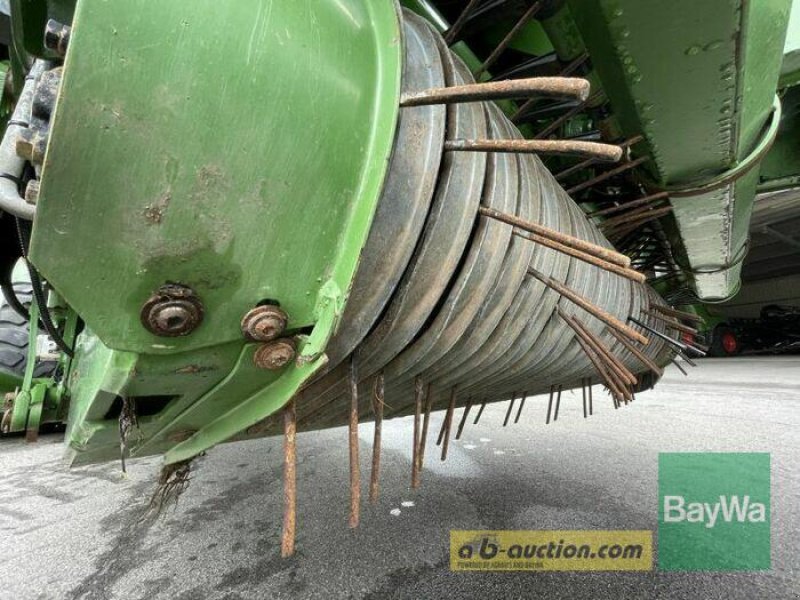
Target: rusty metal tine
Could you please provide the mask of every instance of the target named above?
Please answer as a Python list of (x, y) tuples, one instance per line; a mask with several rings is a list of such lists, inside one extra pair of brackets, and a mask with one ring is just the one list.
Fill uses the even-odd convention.
[(480, 214), (546, 238), (626, 268), (630, 267), (630, 258), (620, 253), (608, 248), (594, 244), (585, 240), (551, 229), (529, 220), (523, 219), (517, 216), (490, 208), (481, 206), (478, 210)]
[(512, 395), (503, 424), (503, 427), (506, 427), (509, 421), (511, 413), (512, 413), (515, 402), (516, 396), (516, 391)]
[(411, 485), (412, 489), (419, 487), (419, 473), (420, 465), (419, 456), (421, 443), (420, 424), (422, 409), (423, 392), (424, 386), (420, 377), (415, 377), (414, 381), (415, 391), (415, 406), (413, 432), (412, 463)]
[(637, 319), (629, 315), (628, 320), (654, 335), (679, 350), (685, 351), (687, 349), (685, 345), (678, 341), (656, 330)]
[[(419, 464), (418, 469), (418, 477), (420, 477), (424, 464), (424, 458), (427, 442), (429, 424), (433, 401), (431, 385), (429, 384), (426, 389), (426, 406), (425, 413), (420, 441), (420, 445), (418, 455)], [(419, 486), (419, 482), (417, 482), (417, 487)]]
[(669, 197), (669, 192), (660, 192), (655, 194), (644, 196), (635, 200), (630, 201), (603, 209), (587, 213), (587, 217), (592, 217), (603, 216), (645, 205), (656, 203)]
[(483, 401), (475, 418), (473, 422), (473, 426), (478, 424), (482, 414), (486, 405), (486, 401)]
[(514, 422), (515, 424), (518, 423), (527, 397), (527, 391), (525, 391), (522, 396), (521, 399), (517, 413)]
[(528, 97), (534, 95), (545, 97), (563, 97), (576, 99), (582, 101), (588, 97), (590, 85), (586, 79), (570, 77), (536, 77), (532, 78), (470, 84), (430, 89), (403, 95), (400, 101), (401, 107), (406, 107), (471, 102)]
[(382, 424), (384, 408), (384, 376), (382, 371), (375, 380), (372, 405), (375, 418), (374, 425), (374, 431), (372, 461), (368, 500), (373, 504), (377, 502), (379, 494), (379, 482), (380, 466), (381, 444)]
[(455, 406), (456, 397), (455, 386), (451, 390), (450, 401), (445, 419), (446, 427), (444, 440), (442, 446), (441, 461), (445, 461), (447, 456), (448, 449), (453, 417)]
[(573, 322), (578, 326), (596, 347), (604, 356), (608, 362), (614, 367), (614, 369), (623, 381), (630, 385), (636, 384), (636, 378), (624, 365), (621, 360), (616, 357), (610, 349), (603, 344), (599, 337), (592, 332), (577, 318), (573, 318)]
[(671, 361), (684, 375), (684, 376), (688, 376), (688, 374), (686, 370), (673, 358)]
[(534, 269), (529, 267), (527, 272), (558, 293), (594, 316), (627, 337), (646, 345), (649, 341), (648, 339), (620, 321), (617, 318), (596, 306), (572, 290), (560, 283)]
[(556, 386), (552, 385), (550, 387), (550, 391), (548, 403), (548, 409), (547, 413), (546, 424), (550, 423), (552, 407), (554, 392), (555, 387)]
[(557, 421), (559, 412), (561, 396), (562, 392), (562, 386), (560, 383), (558, 386), (553, 421)]
[(672, 207), (668, 206), (656, 208), (651, 205), (647, 205), (628, 211), (623, 214), (612, 217), (600, 223), (599, 228), (602, 230), (611, 230), (643, 221), (648, 221), (655, 213), (662, 215), (672, 211)]
[(358, 526), (360, 515), (360, 478), (359, 455), (358, 424), (359, 419), (358, 388), (355, 363), (352, 357), (350, 361), (349, 380), (351, 402), (349, 420), (349, 450), (350, 472), (350, 502), (349, 525), (353, 529)]
[(448, 46), (452, 45), (458, 35), (474, 9), (481, 0), (469, 0), (468, 4), (463, 9), (452, 26), (448, 28), (444, 35), (444, 40)]
[(473, 400), (469, 399), (464, 409), (457, 431), (455, 438), (456, 440), (460, 440), (468, 415), (472, 405), (472, 401)]
[(571, 195), (588, 188), (594, 185), (638, 166), (649, 160), (649, 156), (646, 155), (627, 162), (613, 169), (604, 172), (588, 180), (566, 190), (567, 194)]
[[(564, 68), (559, 74), (559, 76), (565, 77), (570, 75), (588, 59), (588, 53), (584, 52)], [(536, 98), (531, 98), (521, 105), (511, 117), (511, 121), (516, 123), (517, 121), (537, 100)]]
[[(587, 159), (568, 168), (556, 174), (554, 178), (558, 181), (561, 181), (572, 174), (595, 164), (594, 159)], [(618, 145), (624, 150), (638, 143), (644, 139), (642, 135), (637, 135), (622, 142)]]
[(652, 310), (646, 309), (642, 309), (642, 312), (664, 323), (668, 328), (692, 335), (697, 335), (699, 330), (685, 325), (670, 317)]
[(617, 236), (625, 235), (652, 221), (671, 213), (674, 208), (670, 205), (660, 208), (656, 208), (644, 213), (640, 214), (624, 223), (618, 223), (612, 227), (601, 227), (601, 230), (608, 236), (612, 235)]
[(586, 382), (586, 378), (581, 378), (582, 400), (583, 416), (585, 420), (587, 416), (587, 401)]
[(589, 415), (592, 416), (593, 414), (593, 405), (592, 384), (592, 377), (588, 378), (588, 389), (589, 411)]
[[(624, 380), (619, 373), (616, 372), (615, 365), (609, 362), (606, 356), (598, 346), (597, 342), (591, 336), (587, 336), (585, 331), (578, 326), (577, 320), (567, 315), (560, 308), (556, 310), (560, 316), (575, 333), (578, 341), (584, 351), (594, 366), (605, 382), (610, 391), (615, 398), (618, 396), (624, 396)], [(588, 352), (590, 348), (592, 352)], [(596, 354), (596, 358), (592, 353)]]
[(454, 139), (445, 141), (444, 148), (449, 151), (483, 152), (492, 153), (525, 153), (560, 156), (589, 156), (599, 161), (608, 162), (618, 162), (622, 156), (622, 151), (618, 146), (596, 142), (573, 140), (517, 139)]
[(613, 329), (608, 331), (632, 354), (659, 377), (663, 375), (663, 370), (626, 339)]
[(662, 313), (679, 319), (686, 320), (698, 323), (701, 323), (705, 320), (700, 316), (695, 314), (656, 304), (651, 304), (650, 308)]
[(514, 235), (550, 248), (557, 251), (621, 276), (633, 281), (641, 283), (646, 282), (646, 277), (644, 274), (629, 268), (622, 267), (608, 261), (564, 245), (536, 234), (514, 230)]
[(283, 492), (284, 506), (284, 511), (281, 538), (281, 556), (285, 558), (293, 556), (295, 549), (296, 513), (296, 409), (294, 397), (292, 398), (283, 409), (284, 449), (284, 488)]
[[(602, 97), (603, 93), (602, 91), (594, 94), (583, 102), (578, 104), (565, 112), (553, 121), (544, 129), (536, 134), (532, 139), (544, 139), (558, 129), (563, 124), (572, 117), (584, 110)], [(620, 149), (620, 159), (622, 152)]]
[(485, 61), (473, 72), (473, 76), (477, 79), (480, 75), (488, 70), (496, 61), (518, 33), (539, 11), (542, 7), (542, 1), (539, 0), (531, 5), (523, 14), (514, 25), (510, 31), (505, 35), (493, 50)]

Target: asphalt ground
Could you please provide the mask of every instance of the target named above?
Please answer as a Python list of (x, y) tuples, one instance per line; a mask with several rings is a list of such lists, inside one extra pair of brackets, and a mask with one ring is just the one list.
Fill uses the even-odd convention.
[[(580, 392), (564, 394), (558, 421), (545, 426), (546, 397), (529, 398), (519, 423), (502, 428), (507, 403), (488, 406), (478, 426), (467, 425), (462, 440), (452, 443), (447, 462), (441, 462), (432, 443), (428, 448), (422, 488), (409, 490), (412, 426), (409, 418), (384, 422), (381, 494), (377, 505), (363, 504), (359, 529), (348, 529), (348, 473), (347, 430), (340, 429), (298, 435), (298, 553), (289, 560), (278, 556), (282, 513), (282, 441), (278, 438), (219, 446), (197, 462), (190, 485), (178, 504), (157, 520), (141, 520), (161, 463), (157, 457), (130, 461), (128, 477), (121, 476), (118, 463), (69, 470), (62, 462), (63, 446), (59, 436), (44, 436), (32, 446), (17, 438), (0, 440), (0, 599), (83, 598), (92, 599), (389, 598), (800, 598), (800, 475), (800, 358), (703, 359), (687, 379), (671, 367), (656, 389), (639, 395), (633, 404), (614, 411), (609, 398), (596, 390), (594, 416), (583, 419)], [(449, 531), (455, 529), (657, 529), (658, 453), (688, 451), (771, 452), (772, 479), (772, 570), (763, 572), (721, 573), (629, 572), (582, 573), (558, 572), (463, 573), (449, 571)], [(361, 463), (364, 480), (368, 478), (372, 425), (361, 425)], [(436, 433), (444, 413), (432, 416), (432, 433)]]

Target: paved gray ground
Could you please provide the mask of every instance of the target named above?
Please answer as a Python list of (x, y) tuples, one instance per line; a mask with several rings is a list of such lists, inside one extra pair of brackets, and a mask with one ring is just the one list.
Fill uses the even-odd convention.
[[(686, 378), (670, 370), (656, 391), (641, 394), (633, 405), (614, 412), (607, 397), (596, 396), (594, 417), (582, 420), (579, 395), (565, 395), (558, 423), (544, 426), (545, 397), (529, 400), (519, 425), (501, 428), (505, 405), (488, 407), (478, 427), (469, 426), (445, 463), (440, 463), (431, 446), (421, 491), (408, 490), (411, 422), (407, 419), (385, 423), (381, 501), (377, 506), (363, 506), (361, 529), (347, 529), (347, 469), (346, 430), (299, 435), (299, 472), (298, 555), (289, 561), (278, 558), (281, 511), (281, 442), (277, 439), (227, 445), (215, 449), (199, 463), (190, 488), (175, 511), (149, 527), (138, 522), (160, 462), (156, 458), (132, 462), (129, 479), (120, 478), (116, 464), (68, 470), (61, 463), (61, 440), (52, 436), (31, 447), (18, 440), (0, 441), (0, 555), (2, 562), (1, 598), (180, 599), (211, 598), (527, 598), (541, 595), (554, 598), (796, 598), (800, 593), (800, 478), (798, 474), (800, 415), (800, 358), (705, 360)], [(759, 574), (577, 573), (451, 573), (448, 569), (448, 532), (452, 529), (657, 529), (657, 456), (659, 451), (767, 451), (772, 453), (773, 499), (773, 571)], [(362, 470), (367, 473), (371, 425), (362, 426)], [(436, 431), (442, 414), (431, 421)]]

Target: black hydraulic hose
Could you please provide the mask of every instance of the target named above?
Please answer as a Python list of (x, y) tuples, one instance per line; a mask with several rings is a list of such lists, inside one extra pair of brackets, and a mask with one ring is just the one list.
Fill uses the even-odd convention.
[(13, 285), (10, 278), (6, 278), (2, 281), (0, 281), (0, 289), (7, 304), (20, 316), (28, 322), (30, 319), (30, 313), (26, 308), (19, 300), (13, 288)]
[(74, 354), (73, 350), (67, 345), (57, 328), (53, 322), (47, 306), (42, 281), (38, 273), (28, 259), (27, 253), (30, 236), (30, 224), (17, 218), (17, 226), (23, 257), (30, 277), (33, 294), (39, 308), (41, 322), (44, 328), (47, 333), (62, 352), (71, 358)]

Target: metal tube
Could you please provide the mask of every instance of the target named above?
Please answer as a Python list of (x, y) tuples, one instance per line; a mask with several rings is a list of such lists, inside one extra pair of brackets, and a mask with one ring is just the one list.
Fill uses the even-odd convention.
[(291, 399), (285, 407), (283, 413), (284, 441), (284, 513), (281, 540), (281, 556), (285, 558), (293, 555), (295, 548), (296, 514), (296, 411), (295, 400)]
[(512, 153), (527, 153), (563, 156), (589, 156), (599, 161), (610, 162), (618, 162), (622, 156), (622, 150), (617, 146), (602, 143), (571, 140), (515, 139), (505, 139), (501, 140), (491, 139), (454, 139), (445, 141), (445, 150), (453, 151)]
[(351, 400), (349, 420), (349, 451), (350, 473), (350, 502), (349, 525), (352, 529), (358, 526), (360, 515), (360, 478), (359, 455), (358, 426), (359, 414), (357, 380), (354, 362), (351, 358), (349, 376), (350, 394)]
[(46, 68), (47, 62), (40, 60), (36, 60), (26, 78), (23, 88), (0, 144), (0, 209), (16, 217), (27, 220), (33, 220), (35, 213), (35, 205), (29, 204), (25, 199), (21, 197), (18, 188), (18, 182), (22, 176), (25, 160), (17, 155), (16, 148), (16, 141), (20, 132), (28, 127), (30, 121), (34, 90), (36, 85), (36, 80)]
[(615, 168), (600, 174), (586, 181), (566, 190), (568, 194), (571, 195), (626, 171), (634, 168), (649, 160), (649, 156), (643, 156), (623, 164)]
[(382, 426), (384, 403), (384, 377), (382, 371), (375, 380), (372, 405), (375, 418), (374, 425), (374, 430), (372, 462), (368, 500), (373, 504), (377, 502), (379, 494), (379, 483)]
[(590, 83), (583, 78), (561, 77), (535, 77), (523, 79), (471, 84), (430, 89), (403, 95), (400, 101), (402, 107), (469, 102), (527, 97), (535, 95), (546, 97), (563, 97), (572, 98), (582, 101), (589, 97)]

